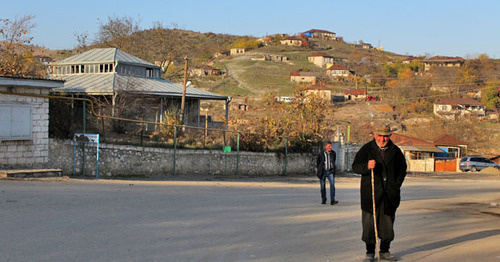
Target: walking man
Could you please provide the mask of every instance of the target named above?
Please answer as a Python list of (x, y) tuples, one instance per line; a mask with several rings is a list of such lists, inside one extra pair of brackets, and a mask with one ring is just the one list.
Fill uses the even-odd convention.
[(331, 205), (339, 204), (335, 199), (335, 183), (334, 179), (335, 175), (335, 169), (336, 153), (332, 149), (332, 145), (330, 141), (325, 144), (324, 150), (318, 154), (316, 164), (317, 170), (317, 175), (320, 181), (320, 185), (321, 197), (322, 201), (321, 204), (326, 204), (327, 200), (326, 191), (326, 179), (328, 179), (330, 186), (330, 195)]
[(376, 244), (373, 214), (372, 189), (372, 183), (371, 178), (372, 172), (374, 177), (374, 188), (376, 223), (378, 234), (380, 240), (380, 250), (379, 255), (382, 260), (395, 261), (398, 259), (389, 251), (391, 242), (394, 238), (394, 231), (393, 227), (395, 219), (396, 210), (399, 206), (400, 202), (400, 190), (406, 175), (407, 165), (402, 151), (390, 140), (391, 132), (390, 126), (386, 125), (377, 125), (373, 132), (373, 140), (365, 144), (356, 154), (352, 167), (354, 172), (362, 175), (360, 191), (361, 197), (362, 221), (362, 239), (365, 243), (366, 247), (366, 255), (365, 262), (374, 261)]

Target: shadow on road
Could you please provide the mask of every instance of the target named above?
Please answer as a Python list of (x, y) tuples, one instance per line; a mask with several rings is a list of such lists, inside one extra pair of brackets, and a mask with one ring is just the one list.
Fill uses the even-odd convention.
[(500, 234), (500, 230), (486, 230), (488, 231), (477, 232), (450, 239), (427, 244), (419, 246), (398, 252), (401, 256), (424, 251), (428, 251), (437, 249), (457, 244), (462, 242), (481, 239), (493, 236)]

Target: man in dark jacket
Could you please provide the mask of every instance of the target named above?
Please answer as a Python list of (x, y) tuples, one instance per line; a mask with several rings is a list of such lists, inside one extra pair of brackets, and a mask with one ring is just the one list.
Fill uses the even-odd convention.
[(335, 175), (335, 169), (336, 153), (332, 149), (332, 145), (330, 141), (325, 144), (325, 150), (319, 153), (317, 157), (316, 165), (317, 169), (316, 168), (317, 175), (320, 181), (320, 188), (322, 201), (321, 204), (326, 204), (327, 199), (326, 194), (326, 179), (328, 179), (330, 186), (330, 193), (331, 205), (339, 204), (335, 199), (335, 183), (334, 179)]
[(394, 232), (393, 228), (396, 211), (400, 203), (400, 190), (406, 175), (407, 166), (405, 158), (400, 149), (390, 140), (391, 132), (390, 126), (384, 125), (376, 126), (372, 134), (374, 139), (370, 142), (366, 143), (356, 154), (352, 167), (354, 172), (362, 175), (360, 191), (361, 195), (362, 223), (363, 228), (362, 239), (366, 245), (366, 257), (364, 261), (373, 261), (375, 256), (375, 249), (376, 243), (373, 219), (371, 172), (373, 170), (374, 175), (375, 201), (377, 221), (378, 236), (381, 240), (380, 245), (380, 251), (379, 255), (381, 259), (392, 261), (397, 261), (396, 257), (389, 252), (390, 244), (394, 237)]

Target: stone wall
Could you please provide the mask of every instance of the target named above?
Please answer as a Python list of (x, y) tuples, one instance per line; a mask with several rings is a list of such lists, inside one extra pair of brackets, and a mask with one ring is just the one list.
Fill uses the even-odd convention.
[[(48, 136), (49, 106), (47, 98), (32, 97), (12, 95), (0, 94), (0, 103), (9, 104), (14, 104), (31, 105), (32, 121), (32, 139), (14, 140), (4, 140), (0, 141), (0, 168), (45, 168), (49, 160), (49, 141)], [(47, 89), (16, 87), (9, 88), (2, 86), (0, 89), (6, 91), (22, 93), (41, 94), (45, 95), (49, 93)]]
[[(235, 149), (230, 153), (225, 153), (221, 151), (199, 150), (189, 150), (177, 149), (175, 153), (175, 175), (181, 175), (200, 174), (209, 176), (218, 175), (232, 176), (236, 175), (249, 176), (269, 176), (284, 175), (285, 169), (285, 160), (287, 164), (287, 175), (306, 174), (315, 175), (315, 155), (310, 153), (306, 154), (288, 154), (286, 161), (284, 154), (276, 153), (261, 153), (240, 151), (239, 156)], [(99, 177), (128, 176), (134, 177), (136, 176), (157, 177), (174, 174), (174, 149), (144, 147), (125, 145), (99, 144)], [(74, 146), (71, 140), (50, 139), (50, 167), (63, 169), (63, 174), (68, 175), (73, 174), (73, 152)], [(78, 143), (75, 152), (75, 174), (82, 174), (82, 163), (83, 147), (85, 147), (85, 176), (96, 176), (96, 144), (86, 144)]]

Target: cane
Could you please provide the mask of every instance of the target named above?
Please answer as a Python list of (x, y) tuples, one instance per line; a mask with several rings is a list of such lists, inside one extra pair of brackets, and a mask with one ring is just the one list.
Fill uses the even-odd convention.
[(380, 255), (377, 251), (379, 243), (378, 238), (377, 221), (376, 212), (375, 193), (374, 194), (375, 189), (374, 182), (374, 171), (375, 170), (371, 169), (371, 176), (372, 194), (372, 201), (373, 213), (373, 217), (375, 236), (376, 243), (375, 250), (376, 254), (379, 262), (380, 262)]

